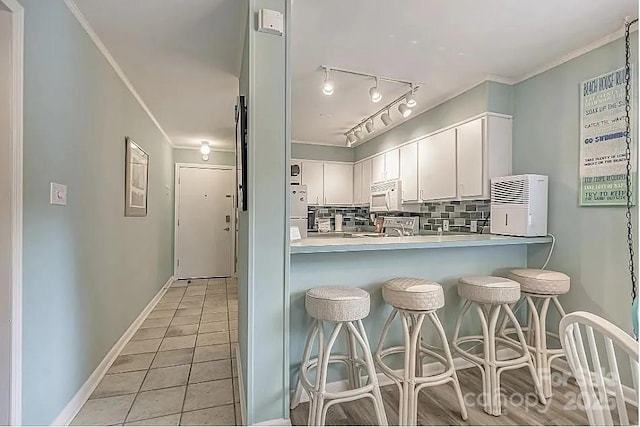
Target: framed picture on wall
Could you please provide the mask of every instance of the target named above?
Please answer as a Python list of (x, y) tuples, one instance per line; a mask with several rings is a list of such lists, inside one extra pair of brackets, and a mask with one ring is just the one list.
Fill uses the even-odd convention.
[(126, 136), (125, 171), (125, 217), (147, 217), (148, 174), (149, 156), (145, 151), (130, 138)]

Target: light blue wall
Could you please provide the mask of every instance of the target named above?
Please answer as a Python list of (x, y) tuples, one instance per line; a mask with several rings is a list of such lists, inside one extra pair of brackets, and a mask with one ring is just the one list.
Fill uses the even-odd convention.
[[(240, 250), (239, 292), (240, 324), (239, 335), (246, 391), (247, 415), (246, 424), (251, 424), (271, 419), (288, 418), (288, 399), (285, 391), (288, 387), (288, 371), (285, 367), (286, 356), (285, 327), (287, 322), (285, 307), (288, 291), (285, 286), (288, 279), (288, 161), (290, 140), (288, 115), (290, 102), (288, 78), (288, 43), (291, 0), (250, 0), (248, 18), (248, 54), (243, 61), (239, 88), (248, 95), (248, 136), (249, 142), (248, 163), (248, 195), (249, 211), (240, 216)], [(283, 36), (256, 32), (255, 26), (257, 11), (264, 8), (280, 11), (285, 17), (287, 28)]]
[(291, 146), (291, 157), (294, 159), (328, 161), (355, 162), (355, 149), (347, 147), (321, 145), (298, 143), (293, 143)]
[[(631, 325), (630, 298), (630, 282), (627, 264), (625, 209), (620, 207), (578, 207), (580, 103), (579, 84), (583, 81), (624, 65), (624, 43), (618, 40), (516, 85), (514, 89), (514, 141), (513, 145), (514, 173), (536, 173), (549, 175), (549, 231), (557, 236), (556, 248), (548, 268), (560, 270), (571, 276), (572, 284), (570, 293), (561, 299), (567, 311), (584, 310), (603, 316), (628, 331)], [(541, 250), (531, 253), (530, 264), (534, 266), (542, 265), (547, 251)], [(637, 38), (633, 37), (633, 58), (638, 58)], [(638, 86), (637, 79), (633, 89), (637, 103)], [(637, 216), (634, 214), (634, 231), (638, 232)]]
[(213, 151), (210, 152), (208, 161), (202, 161), (202, 155), (198, 149), (181, 149), (173, 148), (173, 158), (175, 163), (184, 163), (199, 164), (212, 165), (235, 166), (235, 152)]
[[(24, 196), (23, 423), (45, 425), (51, 423), (74, 395), (110, 349), (172, 274), (173, 186), (173, 168), (172, 149), (92, 42), (62, 1), (20, 0), (25, 9)], [(150, 156), (148, 217), (144, 218), (123, 217), (125, 136), (131, 136)], [(49, 206), (49, 185), (51, 181), (68, 184), (68, 206)]]
[(418, 115), (390, 130), (356, 147), (355, 159), (357, 161), (402, 144), (413, 139), (420, 137), (487, 111), (506, 114), (512, 114), (511, 87), (503, 84), (487, 81), (445, 102)]

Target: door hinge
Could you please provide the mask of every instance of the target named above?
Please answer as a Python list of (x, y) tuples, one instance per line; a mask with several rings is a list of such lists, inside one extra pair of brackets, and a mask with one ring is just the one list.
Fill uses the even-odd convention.
[(178, 218), (177, 222), (177, 226), (180, 226), (180, 221)]

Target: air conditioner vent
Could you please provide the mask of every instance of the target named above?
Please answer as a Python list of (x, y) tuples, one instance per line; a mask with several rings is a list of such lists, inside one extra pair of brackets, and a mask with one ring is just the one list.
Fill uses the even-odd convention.
[(517, 180), (508, 180), (492, 182), (491, 187), (491, 202), (497, 204), (510, 204), (525, 205), (529, 203), (529, 196), (530, 198), (528, 181), (524, 179), (519, 179)]

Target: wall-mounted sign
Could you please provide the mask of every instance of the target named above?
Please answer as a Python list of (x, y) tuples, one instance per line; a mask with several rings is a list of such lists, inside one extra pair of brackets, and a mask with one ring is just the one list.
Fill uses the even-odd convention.
[[(625, 68), (616, 70), (580, 83), (581, 116), (580, 120), (580, 206), (626, 206), (626, 149), (625, 94)], [(636, 192), (636, 148), (635, 141), (632, 145), (632, 187), (633, 199), (637, 201)], [(632, 124), (634, 116), (631, 112)]]

